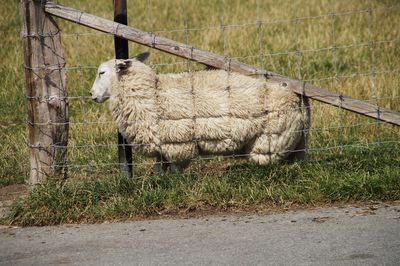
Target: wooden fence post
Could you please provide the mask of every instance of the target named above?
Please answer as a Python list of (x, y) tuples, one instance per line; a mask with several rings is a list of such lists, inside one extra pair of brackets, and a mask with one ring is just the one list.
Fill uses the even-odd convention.
[(68, 129), (68, 103), (66, 87), (65, 63), (61, 46), (58, 26), (52, 17), (44, 11), (46, 0), (20, 0), (20, 14), (22, 18), (22, 36), (24, 55), (24, 62), (26, 85), (26, 91), (28, 103), (28, 141), (30, 156), (30, 173), (29, 184), (35, 184), (42, 183), (50, 177), (67, 178), (67, 151)]
[[(133, 177), (132, 160), (132, 148), (127, 143), (127, 141), (119, 131), (118, 134), (118, 153), (120, 168), (121, 172), (129, 177)], [(127, 4), (126, 0), (113, 0), (114, 16), (114, 21), (122, 24), (127, 25)], [(128, 41), (119, 37), (115, 36), (114, 39), (115, 49), (115, 53), (116, 59), (127, 59), (129, 56)]]

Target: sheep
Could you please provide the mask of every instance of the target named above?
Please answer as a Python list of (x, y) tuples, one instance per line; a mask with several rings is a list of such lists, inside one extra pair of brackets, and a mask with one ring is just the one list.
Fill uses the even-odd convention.
[(127, 60), (115, 59), (104, 62), (99, 66), (96, 78), (90, 92), (92, 100), (101, 103), (109, 99), (109, 106), (113, 119), (117, 123), (119, 130), (136, 151), (146, 156), (156, 158), (158, 163), (166, 162), (171, 163), (171, 168), (177, 171), (186, 167), (192, 158), (202, 155), (215, 155), (240, 154), (259, 164), (263, 164), (285, 158), (300, 148), (304, 148), (305, 138), (304, 130), (309, 129), (310, 117), (307, 101), (302, 103), (301, 98), (290, 90), (287, 83), (275, 82), (264, 78), (252, 77), (222, 70), (208, 70), (180, 73), (156, 74), (154, 70), (143, 62), (150, 54), (146, 52)]

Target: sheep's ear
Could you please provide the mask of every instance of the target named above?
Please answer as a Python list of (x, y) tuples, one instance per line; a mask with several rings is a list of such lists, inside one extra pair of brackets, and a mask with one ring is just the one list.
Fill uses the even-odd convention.
[(132, 61), (128, 59), (118, 63), (116, 66), (116, 71), (117, 73), (125, 70), (131, 66), (132, 65)]
[(149, 57), (150, 53), (151, 52), (146, 52), (139, 54), (133, 58), (135, 58), (135, 59), (141, 62), (143, 62)]

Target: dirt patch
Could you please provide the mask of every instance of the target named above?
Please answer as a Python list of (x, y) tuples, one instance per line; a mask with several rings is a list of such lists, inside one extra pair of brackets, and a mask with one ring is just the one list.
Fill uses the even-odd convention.
[(14, 184), (9, 186), (1, 187), (0, 190), (0, 218), (4, 217), (6, 214), (7, 210), (15, 200), (16, 200), (21, 196), (26, 195), (28, 190), (28, 186), (24, 184)]

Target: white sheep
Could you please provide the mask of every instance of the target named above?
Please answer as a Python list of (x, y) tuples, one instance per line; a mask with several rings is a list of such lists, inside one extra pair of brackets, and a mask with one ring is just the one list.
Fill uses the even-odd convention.
[(303, 105), (299, 96), (289, 90), (286, 83), (274, 82), (264, 78), (252, 77), (222, 70), (210, 70), (172, 74), (157, 74), (148, 66), (142, 63), (150, 54), (143, 53), (133, 58), (125, 60), (117, 59), (109, 60), (99, 66), (97, 75), (90, 93), (93, 100), (100, 103), (110, 98), (109, 107), (120, 131), (136, 151), (146, 156), (155, 157), (162, 161), (171, 163), (177, 167), (186, 167), (190, 160), (200, 155), (215, 155), (240, 154), (259, 164), (265, 164), (273, 160), (287, 158), (290, 153), (303, 148), (305, 143), (304, 130), (308, 130), (310, 117), (307, 102)]

